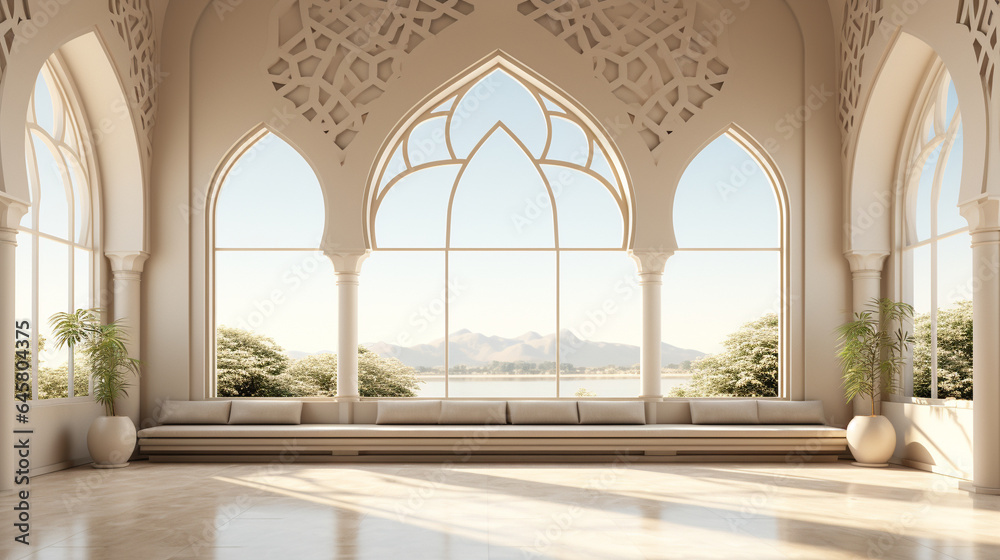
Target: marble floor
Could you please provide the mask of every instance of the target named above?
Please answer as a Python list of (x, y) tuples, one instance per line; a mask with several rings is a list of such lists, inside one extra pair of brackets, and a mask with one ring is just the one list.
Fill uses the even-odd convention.
[(468, 465), (160, 464), (138, 462), (124, 470), (73, 469), (33, 478), (30, 489), (30, 546), (14, 543), (15, 498), (0, 497), (0, 554), (3, 558), (132, 560), (389, 558), (394, 560), (519, 558), (616, 559), (643, 558), (1000, 559), (1000, 497), (972, 495), (959, 489), (955, 479), (902, 468), (864, 469), (845, 463), (808, 465), (762, 464)]

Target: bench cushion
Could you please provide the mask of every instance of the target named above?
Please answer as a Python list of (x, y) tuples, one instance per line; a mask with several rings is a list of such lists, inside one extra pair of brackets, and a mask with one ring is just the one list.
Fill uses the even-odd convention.
[(761, 400), (757, 401), (758, 409), (758, 419), (761, 424), (825, 424), (826, 421), (822, 401), (774, 401)]
[(379, 401), (376, 424), (438, 424), (442, 405), (441, 400), (397, 400), (393, 401)]
[(442, 401), (439, 422), (443, 424), (488, 425), (507, 423), (505, 401)]
[(558, 424), (569, 425), (579, 424), (579, 418), (577, 405), (576, 401), (507, 401), (511, 424), (524, 425)]
[(645, 408), (644, 403), (635, 401), (578, 401), (580, 424), (645, 424)]
[(302, 407), (302, 401), (278, 401), (256, 400), (237, 400), (232, 402), (229, 420), (229, 424), (264, 424), (268, 425), (285, 424), (300, 424)]
[(758, 424), (757, 402), (752, 400), (709, 401), (691, 400), (690, 404), (692, 423), (702, 425), (725, 425)]
[(231, 401), (171, 401), (167, 400), (161, 408), (160, 423), (169, 425), (182, 424), (225, 424), (229, 421), (231, 405)]

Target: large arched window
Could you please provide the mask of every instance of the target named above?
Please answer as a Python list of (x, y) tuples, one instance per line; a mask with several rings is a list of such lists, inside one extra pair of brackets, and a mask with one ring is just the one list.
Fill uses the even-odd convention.
[(967, 222), (960, 214), (958, 207), (962, 166), (962, 118), (951, 77), (940, 62), (925, 81), (919, 96), (909, 142), (910, 150), (905, 155), (903, 196), (898, 199), (902, 204), (901, 259), (902, 298), (914, 306), (915, 318), (913, 327), (914, 341), (912, 368), (904, 383), (907, 397), (972, 399), (972, 251)]
[(673, 220), (679, 250), (667, 261), (664, 276), (662, 329), (664, 340), (681, 347), (698, 351), (695, 356), (665, 359), (664, 387), (668, 395), (691, 397), (735, 396), (740, 397), (765, 397), (781, 395), (784, 302), (783, 273), (785, 214), (777, 176), (742, 136), (732, 131), (709, 143), (691, 162), (679, 182), (674, 201)]
[(494, 66), (416, 115), (392, 144), (369, 192), (369, 237), (374, 250), (362, 271), (360, 337), (372, 350), (416, 368), (422, 382), (419, 396), (481, 397), (636, 396), (639, 386), (640, 297), (635, 266), (625, 252), (631, 231), (631, 200), (622, 168), (598, 130), (567, 102), (519, 77), (518, 70)]
[(91, 146), (81, 106), (72, 81), (65, 71), (59, 55), (53, 55), (44, 64), (37, 77), (27, 113), (25, 134), (26, 160), (32, 208), (19, 227), (17, 251), (15, 313), (19, 322), (27, 321), (31, 328), (30, 351), (33, 375), (32, 392), (35, 399), (64, 398), (89, 395), (89, 375), (86, 362), (67, 348), (54, 350), (49, 319), (54, 313), (94, 307), (95, 265), (95, 237), (94, 210), (97, 199), (92, 164), (88, 152)]
[(335, 276), (331, 262), (318, 248), (323, 233), (325, 214), (322, 192), (312, 168), (292, 147), (272, 134), (263, 132), (250, 141), (226, 170), (214, 207), (213, 250), (216, 396), (266, 397), (332, 395), (335, 373), (333, 360), (317, 363), (314, 372), (291, 370), (297, 360), (310, 355), (331, 354), (337, 350), (337, 314)]

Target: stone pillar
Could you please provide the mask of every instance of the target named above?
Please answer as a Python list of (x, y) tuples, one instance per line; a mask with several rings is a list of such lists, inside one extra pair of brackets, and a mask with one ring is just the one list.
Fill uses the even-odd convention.
[(663, 396), (661, 384), (662, 370), (661, 358), (662, 352), (662, 308), (661, 301), (664, 266), (672, 252), (633, 251), (629, 254), (637, 264), (640, 285), (642, 292), (642, 312), (643, 322), (640, 365), (641, 390), (639, 395), (646, 403), (647, 422), (655, 421), (655, 402), (661, 401)]
[[(130, 357), (140, 359), (141, 323), (141, 298), (140, 281), (144, 263), (148, 257), (148, 253), (137, 251), (128, 252), (111, 252), (105, 253), (112, 265), (113, 298), (111, 302), (113, 319), (120, 322), (127, 329), (128, 339), (126, 346)], [(129, 416), (136, 426), (141, 426), (140, 405), (141, 377), (130, 379), (127, 391), (128, 395), (116, 403), (116, 413), (121, 416)]]
[[(881, 277), (885, 259), (889, 252), (877, 251), (848, 251), (845, 256), (849, 262), (852, 274), (852, 288), (853, 300), (852, 313), (857, 314), (871, 309), (873, 300), (881, 298)], [(870, 415), (872, 410), (870, 398), (856, 397), (852, 402), (854, 415)]]
[(1000, 494), (1000, 198), (984, 198), (965, 205), (962, 212), (970, 223), (973, 253), (973, 367), (974, 371), (973, 404), (974, 425), (973, 434), (973, 491), (988, 494)]
[[(352, 403), (360, 400), (358, 381), (358, 365), (357, 350), (359, 342), (358, 329), (358, 294), (361, 263), (370, 255), (368, 251), (351, 252), (331, 251), (323, 251), (333, 263), (337, 278), (338, 298), (338, 317), (337, 400), (341, 402)], [(350, 423), (353, 419), (353, 410), (350, 403), (341, 407), (341, 423)]]
[[(14, 387), (15, 315), (15, 258), (17, 227), (21, 218), (27, 212), (27, 207), (17, 202), (0, 197), (0, 383), (8, 392)], [(0, 494), (9, 494), (14, 488), (14, 473), (17, 460), (14, 448), (15, 441), (13, 430), (19, 427), (15, 425), (14, 401), (7, 392), (6, 404), (0, 412), (0, 463)]]

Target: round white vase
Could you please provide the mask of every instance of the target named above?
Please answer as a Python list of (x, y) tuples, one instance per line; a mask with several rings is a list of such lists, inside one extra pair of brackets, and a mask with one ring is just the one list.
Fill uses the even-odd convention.
[(854, 465), (869, 467), (886, 467), (894, 452), (896, 441), (896, 435), (895, 430), (888, 418), (880, 416), (856, 416), (852, 419), (847, 428), (847, 439), (849, 448), (856, 461)]
[(127, 466), (136, 444), (136, 431), (132, 420), (126, 416), (101, 416), (94, 420), (88, 432), (87, 439), (88, 450), (93, 460), (92, 467), (97, 468), (119, 468)]

